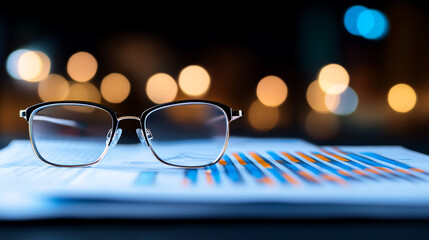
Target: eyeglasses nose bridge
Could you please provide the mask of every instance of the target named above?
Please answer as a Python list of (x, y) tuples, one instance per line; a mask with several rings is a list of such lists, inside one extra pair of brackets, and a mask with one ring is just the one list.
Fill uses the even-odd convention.
[(118, 122), (124, 120), (135, 120), (140, 121), (140, 117), (134, 116), (123, 116), (118, 118)]

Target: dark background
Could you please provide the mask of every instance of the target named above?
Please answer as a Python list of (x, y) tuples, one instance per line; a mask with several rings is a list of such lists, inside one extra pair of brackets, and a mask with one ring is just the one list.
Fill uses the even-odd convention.
[[(244, 111), (245, 117), (233, 123), (230, 129), (233, 135), (265, 137), (298, 137), (320, 144), (400, 144), (425, 152), (429, 125), (427, 121), (429, 117), (429, 82), (428, 7), (420, 1), (358, 1), (327, 2), (309, 1), (290, 3), (281, 3), (266, 1), (256, 3), (242, 2), (215, 2), (190, 3), (142, 2), (141, 8), (130, 2), (120, 2), (113, 4), (100, 4), (90, 8), (87, 3), (60, 3), (44, 6), (34, 4), (0, 10), (0, 66), (5, 66), (7, 56), (16, 49), (25, 48), (43, 51), (52, 60), (51, 73), (59, 73), (67, 78), (66, 65), (69, 57), (77, 51), (86, 51), (94, 55), (98, 62), (98, 70), (91, 82), (98, 88), (103, 77), (112, 72), (121, 72), (131, 81), (131, 95), (121, 104), (111, 104), (102, 99), (102, 103), (116, 110), (119, 115), (139, 115), (145, 109), (154, 105), (145, 94), (144, 87), (148, 77), (159, 72), (166, 72), (177, 80), (179, 72), (186, 66), (194, 64), (203, 66), (211, 75), (211, 86), (207, 94), (200, 98), (218, 101)], [(331, 114), (315, 114), (317, 120), (309, 123), (308, 116), (312, 110), (306, 100), (306, 91), (309, 84), (316, 79), (320, 69), (328, 63), (338, 63), (348, 70), (351, 85), (359, 97), (359, 105), (355, 112), (348, 116), (335, 116)], [(5, 67), (0, 67), (0, 96), (1, 122), (0, 133), (4, 142), (14, 138), (27, 138), (27, 123), (18, 117), (18, 110), (42, 101), (37, 94), (37, 84), (14, 80), (7, 73)], [(256, 100), (256, 87), (260, 79), (269, 75), (276, 75), (284, 80), (289, 90), (286, 101), (278, 107), (280, 118), (275, 127), (267, 131), (256, 130), (249, 123), (247, 112), (252, 102)], [(345, 10), (356, 4), (382, 11), (389, 18), (390, 30), (384, 39), (370, 40), (349, 34), (344, 27), (343, 20)], [(413, 87), (417, 94), (417, 104), (409, 113), (397, 113), (390, 108), (387, 102), (387, 94), (390, 88), (397, 83), (406, 83)], [(135, 51), (135, 58), (123, 59), (117, 54), (126, 48)], [(326, 134), (312, 134), (308, 129), (308, 125), (314, 125), (313, 129), (334, 129)], [(134, 130), (127, 130), (128, 134), (123, 141), (135, 142)], [(190, 98), (181, 93), (175, 99), (185, 99)], [(124, 126), (131, 129), (136, 126)]]

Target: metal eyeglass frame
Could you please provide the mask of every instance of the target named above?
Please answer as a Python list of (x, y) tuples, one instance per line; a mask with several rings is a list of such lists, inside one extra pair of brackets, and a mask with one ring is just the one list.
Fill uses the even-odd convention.
[[(59, 167), (83, 167), (92, 165), (97, 163), (104, 157), (114, 141), (114, 146), (119, 139), (115, 139), (115, 137), (119, 128), (119, 122), (123, 120), (136, 120), (140, 122), (141, 129), (135, 130), (141, 142), (143, 137), (146, 145), (158, 160), (168, 165), (177, 167), (188, 168), (193, 168), (204, 167), (215, 164), (221, 159), (227, 147), (229, 136), (229, 123), (234, 120), (242, 117), (242, 110), (232, 110), (231, 108), (224, 104), (212, 101), (202, 100), (184, 100), (179, 101), (169, 102), (151, 107), (143, 111), (141, 117), (133, 116), (126, 116), (118, 117), (117, 113), (111, 109), (103, 105), (91, 102), (81, 101), (57, 101), (40, 103), (29, 107), (25, 110), (20, 110), (19, 115), (29, 123), (29, 132), (32, 148), (37, 157), (44, 162), (51, 165)], [(183, 105), (198, 105), (196, 104), (211, 105), (221, 109), (225, 115), (227, 120), (225, 142), (222, 150), (218, 157), (212, 162), (208, 164), (196, 166), (185, 166), (168, 163), (160, 158), (153, 149), (149, 140), (152, 136), (149, 130), (148, 132), (144, 125), (147, 116), (156, 110), (168, 107)], [(109, 140), (100, 157), (93, 162), (87, 164), (65, 165), (53, 163), (43, 158), (35, 145), (32, 130), (32, 122), (35, 115), (38, 111), (47, 107), (57, 105), (63, 105), (84, 106), (97, 108), (106, 111), (111, 116), (112, 122), (112, 126)], [(44, 121), (54, 121), (63, 125), (71, 125), (76, 124), (72, 120), (49, 118), (51, 117), (45, 117)], [(145, 128), (145, 131), (140, 130)]]

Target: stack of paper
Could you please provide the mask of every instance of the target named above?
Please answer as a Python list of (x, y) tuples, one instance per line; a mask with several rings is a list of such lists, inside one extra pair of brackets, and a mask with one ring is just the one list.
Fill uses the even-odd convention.
[(0, 219), (24, 219), (58, 217), (81, 217), (85, 218), (104, 217), (139, 218), (250, 217), (294, 217), (396, 217), (429, 218), (429, 157), (397, 146), (376, 147), (372, 146), (319, 147), (297, 139), (265, 139), (231, 138), (226, 153), (217, 165), (199, 169), (184, 169), (168, 166), (156, 160), (148, 149), (141, 144), (119, 145), (109, 151), (108, 155), (95, 166), (78, 168), (62, 168), (50, 166), (38, 159), (32, 151), (29, 141), (15, 140), (0, 152)]

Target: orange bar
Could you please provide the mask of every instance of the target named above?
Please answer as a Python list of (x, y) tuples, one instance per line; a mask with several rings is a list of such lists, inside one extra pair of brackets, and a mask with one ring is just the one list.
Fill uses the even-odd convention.
[(403, 169), (395, 169), (396, 171), (401, 172), (407, 174), (411, 174), (409, 172)]
[(330, 162), (329, 161), (331, 160), (329, 159), (324, 156), (320, 154), (312, 154), (314, 155), (320, 159), (324, 161)]
[(258, 182), (263, 183), (270, 185), (274, 185), (274, 182), (268, 177), (264, 177), (260, 179), (259, 178)]
[(299, 182), (294, 179), (294, 178), (289, 175), (285, 173), (282, 173), (282, 176), (288, 181), (292, 184), (295, 185), (299, 185)]
[(351, 175), (347, 172), (343, 170), (338, 170), (338, 174), (339, 173), (345, 176), (349, 176)]
[(219, 162), (220, 165), (227, 165), (226, 161), (223, 159), (222, 158)]
[(327, 154), (332, 156), (339, 160), (344, 161), (349, 161), (349, 160), (340, 156), (329, 152), (323, 149), (320, 150)]
[(387, 168), (383, 167), (374, 167), (376, 168), (383, 171), (390, 173), (393, 173), (393, 171)]
[(308, 156), (300, 152), (298, 152), (296, 153), (305, 159), (310, 162), (317, 162), (315, 160)]
[(285, 152), (281, 152), (281, 154), (282, 154), (290, 160), (290, 161), (295, 162), (299, 162), (301, 161), (297, 159), (288, 153)]
[(265, 161), (257, 154), (253, 152), (249, 152), (249, 154), (261, 164), (264, 168), (272, 168), (272, 166)]
[(366, 175), (363, 171), (359, 170), (355, 170), (357, 169), (353, 170), (352, 171), (360, 175), (364, 175), (365, 176)]
[(375, 174), (379, 174), (381, 173), (377, 171), (377, 170), (369, 168), (366, 168), (365, 170)]
[(299, 174), (305, 178), (311, 181), (318, 182), (316, 179), (309, 174), (303, 171), (298, 171)]
[(238, 161), (241, 165), (247, 165), (247, 163), (239, 156), (240, 155), (236, 153), (232, 153), (233, 155)]
[(420, 169), (415, 168), (411, 168), (409, 169), (417, 172), (425, 173), (425, 171)]
[(340, 184), (345, 185), (346, 185), (346, 182), (342, 181), (342, 180), (330, 175), (324, 174), (323, 173), (322, 177), (327, 180), (334, 181)]
[(207, 181), (209, 185), (213, 185), (213, 180), (212, 175), (210, 170), (208, 170), (205, 172)]

